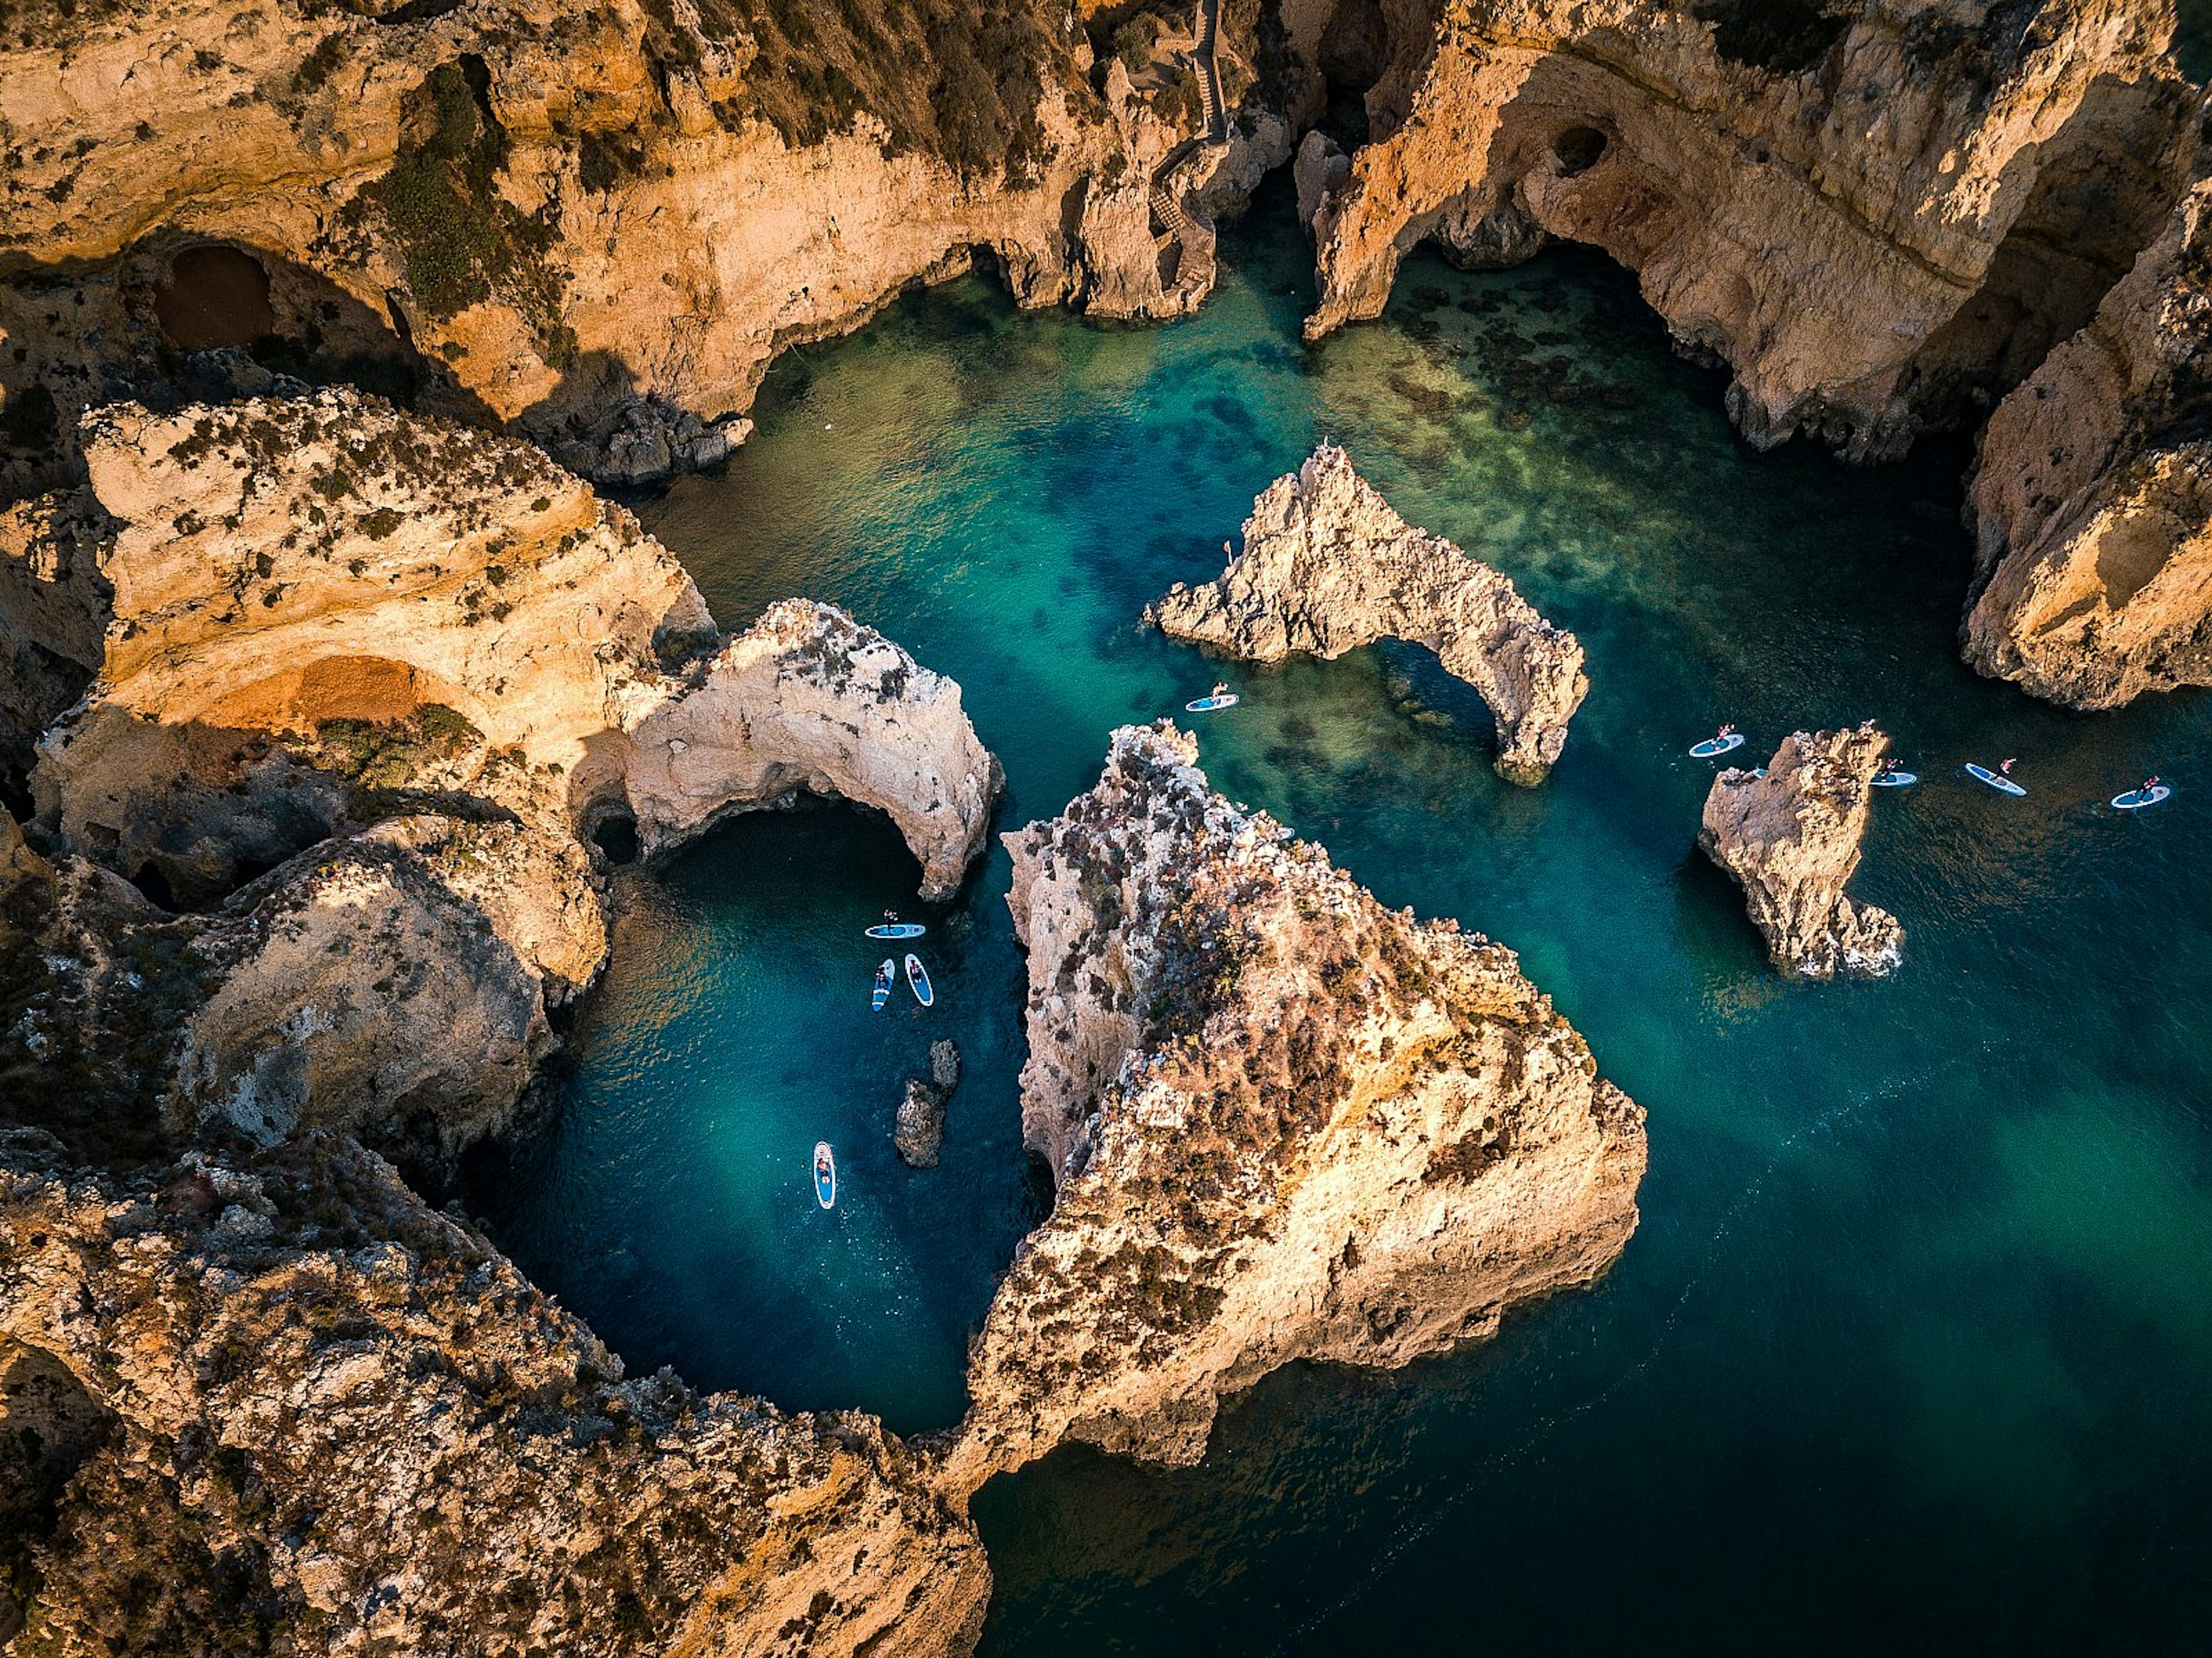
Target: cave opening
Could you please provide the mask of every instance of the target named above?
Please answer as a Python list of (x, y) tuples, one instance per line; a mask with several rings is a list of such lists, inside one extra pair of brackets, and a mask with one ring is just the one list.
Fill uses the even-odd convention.
[(226, 244), (205, 243), (182, 248), (172, 258), (154, 296), (154, 310), (163, 336), (171, 345), (188, 352), (222, 348), (248, 349), (276, 329), (269, 273), (260, 261), (240, 248)]
[(168, 878), (158, 865), (149, 859), (143, 863), (130, 878), (130, 882), (148, 901), (164, 911), (175, 913), (179, 908)]
[(1605, 154), (1608, 142), (1604, 132), (1589, 125), (1575, 125), (1563, 131), (1553, 139), (1553, 152), (1561, 178), (1573, 178), (1589, 171)]
[(1366, 96), (1382, 78), (1392, 58), (1391, 27), (1380, 0), (1347, 0), (1336, 9), (1320, 39), (1317, 58), (1326, 94), (1326, 106), (1318, 128), (1349, 154), (1382, 133), (1372, 132)]
[(616, 867), (626, 866), (636, 863), (640, 855), (641, 842), (636, 818), (625, 806), (605, 809), (592, 821), (588, 832), (591, 843)]

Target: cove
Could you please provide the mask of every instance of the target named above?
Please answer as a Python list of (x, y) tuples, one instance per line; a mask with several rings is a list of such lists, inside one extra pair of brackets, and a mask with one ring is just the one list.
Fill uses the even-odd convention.
[[(1755, 456), (1726, 428), (1718, 375), (1677, 359), (1627, 276), (1571, 250), (1479, 276), (1412, 258), (1384, 318), (1307, 349), (1308, 251), (1275, 195), (1225, 240), (1224, 288), (1196, 319), (1150, 331), (1020, 313), (981, 279), (912, 295), (852, 338), (793, 354), (770, 377), (745, 451), (640, 509), (732, 628), (793, 592), (840, 603), (954, 678), (1010, 782), (1002, 827), (1054, 812), (1095, 777), (1108, 733), (1229, 679), (1246, 704), (1200, 728), (1214, 784), (1313, 835), (1386, 902), (1454, 917), (1510, 944), (1651, 1120), (1641, 1231), (1604, 1283), (1510, 1321), (1496, 1343), (1392, 1375), (1306, 1369), (1272, 1379), (1228, 1410), (1202, 1467), (1170, 1473), (1073, 1450), (986, 1488), (975, 1504), (998, 1581), (983, 1649), (991, 1655), (1337, 1653), (1391, 1643), (1443, 1651), (2195, 1649), (2212, 1560), (2212, 1115), (2201, 1055), (2212, 975), (2212, 780), (2201, 696), (2075, 717), (1969, 673), (1954, 655), (1970, 556), (1957, 517), (1965, 446), (1935, 441), (1898, 467), (1846, 470), (1802, 445)], [(957, 1418), (965, 1340), (1042, 1198), (1018, 1146), (1021, 983), (995, 852), (951, 905), (921, 911), (915, 867), (886, 823), (830, 805), (736, 822), (663, 866), (623, 872), (614, 965), (578, 1023), (556, 1124), (472, 1195), (517, 1260), (627, 1359), (796, 1406), (864, 1406), (911, 1432)], [(1524, 793), (1492, 775), (1481, 708), (1420, 653), (1389, 647), (1264, 671), (1215, 663), (1137, 629), (1139, 609), (1172, 581), (1211, 579), (1255, 492), (1332, 436), (1406, 516), (1495, 564), (1587, 647), (1593, 688), (1552, 780)], [(1873, 717), (1925, 782), (1881, 801), (1856, 890), (1905, 921), (1905, 965), (1891, 981), (1802, 987), (1769, 970), (1736, 895), (1692, 849), (1710, 768), (1681, 750), (1729, 720), (1762, 758), (1790, 729)], [(968, 1061), (938, 1170), (907, 1171), (888, 1143), (901, 1083), (948, 1034)], [(868, 1014), (869, 922), (888, 904), (926, 918), (939, 1006)], [(2169, 805), (2130, 822), (2096, 805), (2154, 769), (2179, 786)], [(1959, 778), (1960, 762), (2016, 756), (2032, 794), (2009, 802)], [(805, 1155), (818, 1137), (839, 1148), (839, 1210), (812, 1208)]]

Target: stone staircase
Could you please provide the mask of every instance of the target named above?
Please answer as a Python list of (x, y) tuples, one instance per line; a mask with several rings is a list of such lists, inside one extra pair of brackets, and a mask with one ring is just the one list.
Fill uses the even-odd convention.
[(1179, 288), (1203, 279), (1210, 281), (1213, 261), (1212, 226), (1196, 222), (1182, 204), (1185, 194), (1178, 179), (1183, 166), (1202, 149), (1227, 143), (1229, 132), (1216, 48), (1219, 0), (1197, 0), (1197, 24), (1192, 64), (1198, 77), (1205, 131), (1174, 147), (1155, 171), (1148, 196), (1152, 213), (1164, 234), (1175, 239), (1181, 247), (1175, 281)]

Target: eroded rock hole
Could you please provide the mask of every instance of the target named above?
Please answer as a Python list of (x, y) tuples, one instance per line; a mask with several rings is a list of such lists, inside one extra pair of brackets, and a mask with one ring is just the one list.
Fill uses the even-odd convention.
[(236, 246), (206, 243), (180, 250), (171, 260), (167, 276), (155, 291), (154, 308), (164, 337), (180, 350), (197, 351), (222, 347), (245, 349), (276, 331), (269, 274), (258, 260)]
[(625, 809), (607, 811), (598, 817), (590, 829), (590, 841), (611, 864), (620, 866), (635, 864), (641, 852), (636, 817)]
[(1586, 172), (1603, 156), (1607, 146), (1606, 135), (1594, 127), (1578, 125), (1564, 130), (1553, 141), (1553, 149), (1560, 176), (1571, 178)]

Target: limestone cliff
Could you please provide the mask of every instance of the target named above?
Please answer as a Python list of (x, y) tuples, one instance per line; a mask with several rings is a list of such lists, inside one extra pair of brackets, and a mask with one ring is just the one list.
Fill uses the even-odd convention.
[(620, 1362), (471, 1230), (426, 1208), (380, 1161), (339, 1139), (315, 1136), (246, 1163), (190, 1157), (137, 1179), (70, 1170), (20, 1133), (0, 1147), (0, 1427), (67, 1427), (38, 1445), (48, 1527), (0, 1598), (27, 1625), (21, 1649), (66, 1658), (122, 1650), (180, 1655), (678, 1651), (708, 1654), (938, 1655), (972, 1647), (990, 1581), (979, 1544), (902, 1446), (863, 1415), (783, 1413), (755, 1399), (693, 1394), (670, 1374), (624, 1381)]
[(2212, 683), (2212, 402), (2205, 370), (2212, 340), (2212, 143), (2199, 148), (2195, 183), (2175, 208), (2162, 234), (2105, 299), (2090, 325), (2063, 345), (1991, 416), (1970, 491), (1981, 586), (1963, 626), (1966, 659), (1984, 672), (2014, 680), (2036, 695), (2079, 708), (2117, 708), (2144, 692)]
[(1760, 775), (1750, 770), (1726, 768), (1715, 779), (1704, 809), (1700, 849), (1742, 885), (1750, 917), (1765, 938), (1778, 968), (1821, 981), (1842, 973), (1876, 976), (1895, 970), (1902, 956), (1903, 930), (1894, 915), (1844, 896), (1844, 887), (1859, 865), (1872, 793), (1887, 738), (1870, 721), (1855, 729), (1791, 734)]
[(1385, 636), (1414, 641), (1436, 652), (1445, 669), (1480, 690), (1496, 719), (1499, 774), (1524, 786), (1540, 782), (1563, 750), (1569, 721), (1589, 689), (1582, 648), (1573, 635), (1551, 624), (1520, 596), (1509, 579), (1441, 538), (1410, 526), (1355, 471), (1343, 449), (1324, 442), (1299, 468), (1262, 491), (1243, 528), (1243, 546), (1218, 580), (1194, 589), (1177, 587), (1146, 609), (1146, 620), (1173, 636), (1212, 645), (1243, 659), (1267, 662), (1299, 651), (1330, 659)]
[[(0, 401), (68, 434), (75, 415), (185, 351), (246, 347), (281, 369), (408, 387), (434, 410), (516, 422), (596, 474), (629, 483), (725, 453), (768, 361), (779, 349), (851, 328), (909, 283), (994, 265), (1024, 304), (1069, 303), (1109, 316), (1179, 315), (1211, 284), (1211, 265), (1185, 272), (1182, 218), (1248, 191), (1261, 165), (1288, 154), (1285, 124), (1229, 122), (1194, 69), (1195, 6), (1163, 4), (1147, 40), (1106, 56), (1066, 7), (1040, 0), (798, 8), (742, 0), (546, 6), (536, 0), (336, 7), (301, 0), (164, 0), (123, 9), (27, 3), (0, 18)], [(1214, 42), (1238, 97), (1251, 89), (1249, 29)], [(1170, 154), (1205, 138), (1164, 179)]]
[(1022, 1078), (1024, 1139), (1051, 1164), (1058, 1187), (1052, 1215), (1026, 1239), (970, 1352), (970, 1413), (949, 1451), (945, 1478), (960, 1492), (1069, 1438), (1171, 1462), (1200, 1456), (1220, 1398), (1298, 1358), (1393, 1366), (1492, 1333), (1511, 1304), (1596, 1277), (1626, 1243), (1647, 1153), (1642, 1111), (1597, 1072), (1589, 1049), (1498, 944), (1384, 908), (1313, 847), (1209, 793), (1190, 738), (1164, 726), (1115, 732), (1102, 780), (1059, 817), (1006, 836), (1016, 869), (1009, 901), (1029, 962), (1029, 1057)]
[(813, 786), (889, 811), (909, 838), (932, 893), (950, 890), (984, 835), (997, 777), (950, 683), (830, 607), (786, 604), (726, 645), (687, 574), (625, 511), (604, 501), (528, 445), (412, 416), (349, 392), (157, 415), (129, 405), (93, 416), (83, 439), (92, 495), (111, 528), (96, 561), (107, 610), (89, 696), (45, 743), (33, 780), (43, 819), (67, 845), (188, 902), (205, 900), (323, 837), (414, 808), (480, 817), (491, 811), (563, 839), (611, 811), (634, 811), (655, 848), (694, 833), (722, 813)]
[(1380, 312), (1403, 253), (1426, 239), (1475, 264), (1518, 259), (1554, 237), (1595, 245), (1638, 274), (1645, 296), (1686, 349), (1723, 358), (1735, 373), (1729, 408), (1745, 435), (1764, 446), (1806, 429), (1862, 459), (1897, 454), (1922, 427), (2017, 382), (2055, 342), (2078, 327), (2155, 230), (2185, 177), (2188, 89), (2163, 53), (2173, 25), (2171, 5), (2143, 0), (1854, 0), (1823, 5), (1721, 0), (1692, 7), (1625, 0), (1438, 0), (1384, 10), (1394, 23), (1388, 70), (1364, 98), (1371, 137), (1316, 218), (1322, 289), (1310, 334)]

